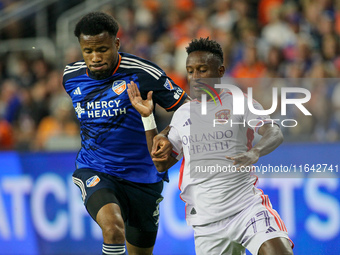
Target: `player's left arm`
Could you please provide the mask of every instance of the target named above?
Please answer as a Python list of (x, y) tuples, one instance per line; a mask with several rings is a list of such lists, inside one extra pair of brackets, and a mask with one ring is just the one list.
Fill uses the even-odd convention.
[(262, 136), (258, 143), (254, 146), (249, 151), (245, 152), (232, 157), (226, 156), (227, 159), (234, 161), (234, 165), (237, 165), (238, 167), (245, 166), (249, 166), (257, 162), (260, 157), (268, 154), (276, 149), (283, 141), (283, 135), (279, 127), (279, 126), (267, 123), (259, 128), (258, 133)]
[[(142, 98), (145, 98), (150, 91), (153, 91), (152, 97), (153, 101), (159, 105), (167, 111), (174, 111), (178, 109), (181, 105), (192, 100), (186, 93), (186, 92), (173, 82), (171, 78), (169, 77), (162, 71), (162, 76), (158, 80), (154, 80), (153, 78), (148, 75), (143, 75), (145, 76), (139, 78), (146, 82), (140, 84), (139, 92)], [(158, 134), (152, 133), (149, 135), (150, 132), (146, 131), (148, 146), (152, 143), (152, 149), (150, 152), (153, 158), (163, 159), (167, 159), (172, 151), (172, 147), (169, 145), (167, 137), (170, 127), (168, 126)], [(151, 143), (150, 140), (153, 134), (154, 134), (152, 141)]]
[(154, 122), (153, 111), (154, 107), (152, 98), (153, 90), (148, 92), (146, 100), (142, 100), (141, 94), (136, 84), (132, 81), (127, 85), (128, 87), (127, 92), (132, 105), (141, 115), (145, 131), (146, 139), (149, 152), (152, 157), (156, 154), (156, 156), (160, 159), (164, 158), (165, 159), (171, 154), (172, 148), (171, 144), (168, 140), (164, 135), (164, 133), (168, 134), (169, 130), (163, 132), (162, 130), (161, 135), (157, 136), (158, 132), (155, 121)]

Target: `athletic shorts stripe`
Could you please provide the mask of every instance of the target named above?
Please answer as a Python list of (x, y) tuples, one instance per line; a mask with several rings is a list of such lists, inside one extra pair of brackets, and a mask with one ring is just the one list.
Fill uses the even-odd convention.
[(274, 213), (272, 211), (269, 205), (268, 204), (269, 200), (268, 202), (267, 196), (263, 195), (261, 195), (262, 201), (262, 203), (266, 208), (274, 217), (275, 221), (276, 221), (277, 225), (282, 232), (283, 230), (283, 229), (281, 225), (281, 223)]
[(83, 201), (85, 201), (86, 196), (87, 194), (85, 189), (84, 184), (81, 179), (74, 177), (72, 177), (72, 179), (74, 183), (75, 184), (80, 188), (82, 196)]
[(272, 208), (271, 206), (267, 195), (261, 195), (262, 201), (262, 205), (264, 205), (268, 211), (272, 214), (277, 224), (277, 225), (281, 231), (283, 231), (287, 232), (287, 230), (282, 220), (278, 215)]
[(276, 218), (280, 221), (282, 228), (283, 231), (287, 232), (286, 226), (285, 225), (283, 221), (276, 211), (276, 210), (273, 209), (271, 204), (270, 203), (268, 196), (265, 197), (267, 198), (270, 210), (273, 214), (274, 215), (276, 215)]

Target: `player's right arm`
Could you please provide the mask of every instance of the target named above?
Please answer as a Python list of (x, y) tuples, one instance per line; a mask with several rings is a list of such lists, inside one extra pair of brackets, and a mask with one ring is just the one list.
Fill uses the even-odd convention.
[[(161, 147), (158, 147), (152, 155), (152, 159), (156, 168), (157, 168), (158, 172), (164, 172), (171, 168), (172, 166), (178, 162), (178, 161), (174, 156), (173, 158), (172, 154), (164, 156), (159, 156), (157, 155), (157, 151), (159, 151)], [(162, 145), (162, 143), (166, 140), (164, 139), (168, 140), (166, 137), (165, 138), (160, 141), (159, 140), (159, 145), (163, 146)], [(162, 151), (163, 153), (163, 150)]]
[(141, 97), (140, 92), (136, 84), (132, 81), (128, 86), (128, 95), (132, 105), (141, 115), (144, 120), (143, 121), (147, 143), (148, 148), (151, 156), (156, 167), (159, 172), (163, 172), (167, 170), (177, 162), (175, 158), (171, 156), (172, 146), (166, 135), (167, 135), (171, 127), (168, 127), (159, 134), (158, 135), (157, 129), (154, 123), (153, 114), (153, 110), (152, 91), (149, 92), (145, 101)]

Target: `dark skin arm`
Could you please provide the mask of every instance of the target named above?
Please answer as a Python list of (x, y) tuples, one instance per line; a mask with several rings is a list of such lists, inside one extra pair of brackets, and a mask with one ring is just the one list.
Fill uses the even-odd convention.
[[(153, 140), (151, 141), (152, 149), (150, 154), (152, 157), (153, 158), (167, 158), (169, 155), (169, 150), (171, 154), (172, 147), (171, 144), (166, 142), (167, 141), (168, 141), (167, 137), (170, 130), (170, 126), (167, 126), (167, 127), (160, 132), (161, 133), (156, 134), (153, 136)], [(148, 135), (147, 132), (146, 135)]]
[[(151, 155), (154, 161), (154, 162), (164, 160), (166, 160), (170, 155), (172, 148), (171, 144), (168, 141), (167, 137), (170, 130), (170, 126), (168, 126), (164, 129), (158, 134), (153, 138), (153, 144), (152, 148)], [(191, 98), (188, 96), (185, 100), (183, 104), (191, 101)], [(171, 146), (171, 148), (168, 147)]]
[[(148, 92), (146, 100), (142, 100), (140, 93), (136, 84), (132, 81), (131, 84), (128, 84), (128, 88), (127, 90), (130, 101), (133, 107), (140, 113), (142, 117), (147, 117), (151, 114), (152, 114), (153, 109), (153, 105), (152, 96), (153, 92), (151, 91)], [(145, 131), (148, 148), (150, 154), (151, 154), (153, 137), (157, 135), (158, 133), (157, 128), (156, 128), (146, 131)]]
[[(178, 162), (179, 161), (175, 158), (170, 154), (171, 155), (165, 155), (167, 156), (162, 158), (158, 157), (152, 156), (152, 161), (153, 159), (154, 164), (156, 167), (158, 172), (164, 172), (171, 168), (172, 166)], [(167, 138), (163, 138), (168, 142), (170, 143), (168, 139)]]
[[(170, 126), (167, 126), (159, 135), (156, 128), (151, 130), (145, 131), (148, 149), (156, 167), (159, 172), (163, 172), (169, 169), (173, 165), (178, 161), (170, 155), (172, 150), (172, 146), (170, 142), (167, 138), (167, 135), (170, 129)], [(132, 105), (141, 115), (143, 117), (148, 117), (153, 111), (152, 91), (149, 92), (146, 101), (142, 99), (140, 92), (136, 84), (132, 80), (128, 87), (127, 92)]]
[(226, 156), (227, 159), (234, 161), (234, 165), (238, 165), (238, 167), (246, 166), (250, 166), (258, 161), (259, 157), (266, 155), (275, 150), (283, 141), (283, 135), (280, 129), (277, 125), (265, 124), (259, 128), (258, 132), (262, 137), (258, 143), (250, 150), (246, 152), (233, 156)]

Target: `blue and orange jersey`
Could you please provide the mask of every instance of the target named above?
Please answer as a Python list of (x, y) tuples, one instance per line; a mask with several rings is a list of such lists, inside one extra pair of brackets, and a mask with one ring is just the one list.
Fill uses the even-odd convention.
[(66, 91), (70, 96), (81, 127), (81, 148), (77, 156), (76, 169), (86, 168), (105, 173), (127, 180), (140, 183), (154, 183), (167, 178), (167, 173), (158, 173), (149, 154), (146, 141), (145, 133), (140, 114), (131, 105), (127, 92), (127, 84), (134, 81), (137, 85), (144, 100), (149, 91), (153, 91), (153, 101), (168, 111), (174, 111), (183, 103), (188, 95), (170, 79), (160, 67), (149, 61), (127, 53), (119, 53), (118, 65), (110, 77), (96, 81), (89, 71), (84, 61), (73, 62), (65, 67), (63, 79), (63, 84)]

